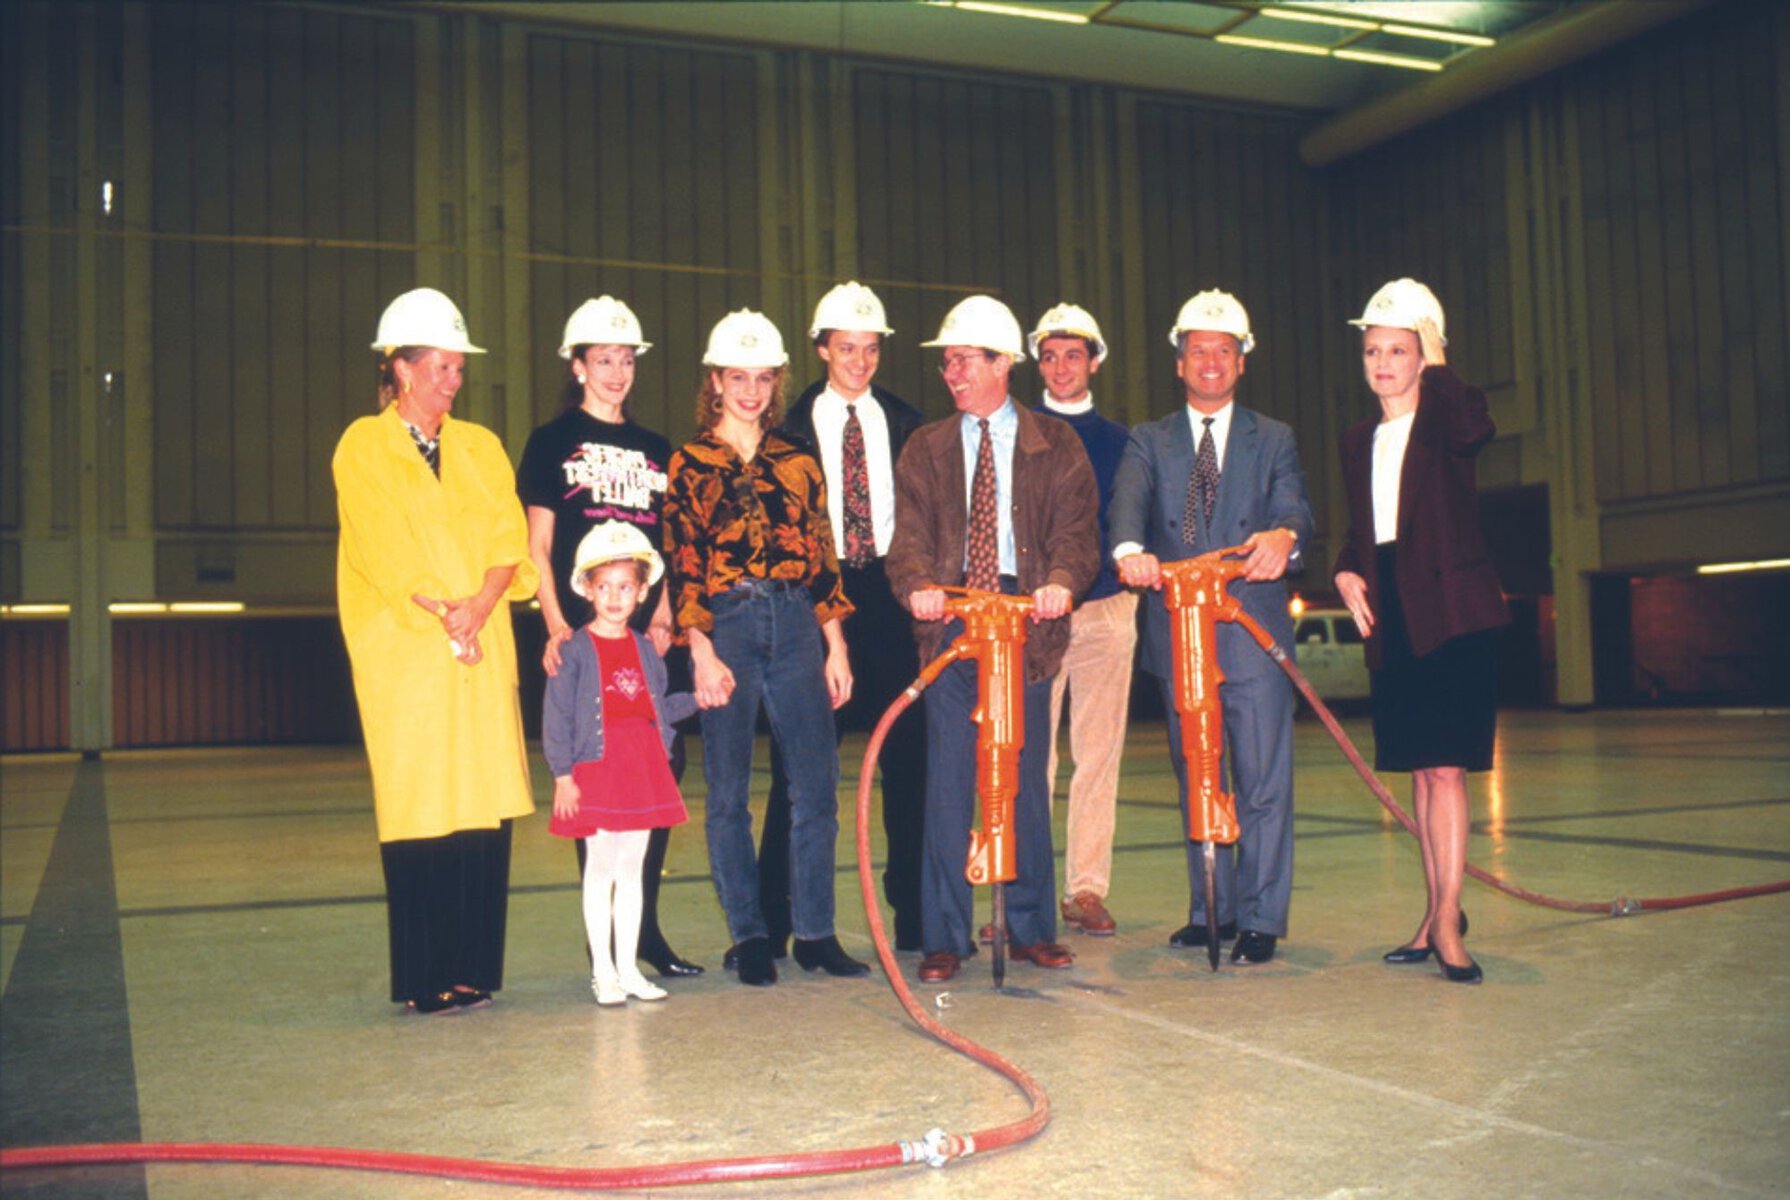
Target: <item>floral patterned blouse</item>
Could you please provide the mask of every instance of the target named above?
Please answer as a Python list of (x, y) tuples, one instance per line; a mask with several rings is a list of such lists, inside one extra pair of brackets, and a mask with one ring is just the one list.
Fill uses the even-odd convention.
[(664, 503), (663, 546), (671, 577), (672, 604), (680, 629), (713, 630), (712, 599), (749, 580), (784, 581), (808, 588), (819, 623), (846, 616), (854, 609), (843, 593), (826, 504), (824, 479), (816, 459), (773, 431), (765, 434), (750, 464), (711, 431), (704, 431), (673, 454), (668, 467), (669, 484)]

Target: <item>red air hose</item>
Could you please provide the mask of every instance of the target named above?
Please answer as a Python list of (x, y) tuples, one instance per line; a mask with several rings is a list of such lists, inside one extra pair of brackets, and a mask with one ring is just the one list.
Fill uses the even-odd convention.
[[(958, 1157), (1021, 1143), (1040, 1133), (1049, 1121), (1049, 1097), (1029, 1074), (1000, 1055), (936, 1022), (915, 999), (896, 961), (883, 924), (871, 868), (869, 814), (874, 768), (890, 727), (956, 655), (954, 648), (933, 661), (883, 715), (867, 744), (857, 795), (857, 842), (859, 879), (873, 941), (891, 987), (908, 1015), (930, 1036), (1009, 1079), (1031, 1103), (1030, 1111), (1022, 1120), (960, 1136), (935, 1129), (923, 1139), (854, 1149), (616, 1168), (568, 1168), (344, 1148), (222, 1143), (122, 1143), (0, 1149), (0, 1170), (84, 1165), (184, 1162), (304, 1166), (411, 1174), (468, 1181), (571, 1190), (618, 1190), (841, 1173), (923, 1163), (939, 1167)], [(1677, 909), (1790, 891), (1790, 880), (1686, 896), (1606, 902), (1571, 901), (1532, 892), (1468, 863), (1470, 876), (1519, 900), (1558, 910), (1621, 916), (1643, 911)], [(1291, 679), (1375, 797), (1414, 837), (1416, 824), (1373, 773), (1329, 709), (1279, 645), (1245, 612), (1236, 618)]]
[(890, 727), (957, 653), (948, 649), (891, 705), (876, 727), (867, 746), (857, 792), (857, 842), (859, 879), (874, 942), (888, 981), (906, 1012), (932, 1037), (1010, 1080), (1030, 1102), (1030, 1111), (1021, 1121), (957, 1136), (935, 1128), (922, 1139), (850, 1149), (627, 1167), (571, 1168), (347, 1148), (235, 1143), (112, 1143), (0, 1149), (0, 1170), (136, 1163), (224, 1163), (318, 1167), (407, 1174), (466, 1181), (569, 1190), (620, 1190), (843, 1173), (918, 1164), (940, 1167), (959, 1157), (1018, 1144), (1040, 1133), (1049, 1120), (1049, 1098), (1031, 1076), (1004, 1057), (936, 1022), (915, 999), (892, 952), (877, 900), (870, 855), (870, 797), (877, 759)]
[[(1645, 899), (1622, 897), (1607, 902), (1567, 900), (1534, 892), (1499, 877), (1469, 862), (1464, 869), (1471, 877), (1517, 899), (1556, 910), (1587, 913), (1602, 913), (1618, 917), (1640, 912), (1685, 908), (1790, 891), (1790, 880), (1683, 896)], [(1282, 669), (1315, 712), (1352, 766), (1383, 807), (1414, 837), (1418, 834), (1414, 821), (1371, 770), (1333, 714), (1286, 653), (1257, 621), (1239, 609), (1235, 618)]]

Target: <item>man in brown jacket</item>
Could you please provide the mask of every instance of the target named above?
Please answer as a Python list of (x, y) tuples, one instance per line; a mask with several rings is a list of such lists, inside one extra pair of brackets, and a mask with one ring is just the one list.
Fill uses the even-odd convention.
[[(1026, 357), (1019, 323), (1006, 306), (988, 296), (972, 296), (953, 308), (930, 346), (942, 348), (942, 371), (959, 414), (923, 426), (911, 436), (896, 468), (896, 529), (885, 563), (892, 590), (914, 616), (922, 664), (936, 656), (963, 627), (946, 617), (944, 586), (966, 585), (1034, 598), (1025, 654), (1025, 735), (1015, 816), (1018, 878), (1006, 888), (1012, 959), (1052, 969), (1070, 966), (1072, 954), (1057, 942), (1047, 763), (1050, 684), (1067, 646), (1071, 603), (1090, 586), (1099, 564), (1098, 488), (1081, 440), (1066, 423), (1015, 405), (1007, 390), (1012, 365)], [(957, 975), (963, 958), (975, 952), (972, 893), (964, 871), (975, 803), (977, 671), (974, 663), (959, 662), (947, 669), (925, 694), (928, 749), (922, 893), (922, 981), (943, 982)]]

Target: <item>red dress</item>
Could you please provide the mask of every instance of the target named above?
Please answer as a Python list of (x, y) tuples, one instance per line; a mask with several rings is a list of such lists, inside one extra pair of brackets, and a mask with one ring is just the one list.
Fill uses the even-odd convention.
[(604, 639), (591, 630), (602, 680), (603, 759), (574, 764), (573, 779), (580, 791), (579, 810), (567, 821), (555, 814), (548, 827), (551, 834), (567, 837), (588, 837), (599, 831), (637, 831), (674, 826), (687, 821), (687, 811), (671, 773), (655, 710), (633, 635)]

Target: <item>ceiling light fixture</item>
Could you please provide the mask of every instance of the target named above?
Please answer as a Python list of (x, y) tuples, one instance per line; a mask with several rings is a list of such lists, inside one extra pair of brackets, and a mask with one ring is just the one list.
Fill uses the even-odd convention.
[(1331, 52), (1336, 58), (1367, 63), (1424, 71), (1439, 72), (1443, 67), (1442, 62), (1407, 56), (1339, 48)]
[(1432, 40), (1455, 44), (1479, 47), (1489, 47), (1496, 45), (1496, 39), (1486, 36), (1455, 31), (1435, 29), (1428, 29), (1411, 26), (1394, 24), (1386, 24), (1380, 27), (1384, 33), (1403, 37)]
[(1332, 52), (1326, 47), (1228, 34), (1215, 35), (1214, 40), (1219, 43), (1257, 49), (1278, 51), (1318, 57), (1328, 57)]
[(985, 2), (981, 0), (956, 0), (954, 7), (961, 10), (993, 15), (1009, 16), (1071, 24), (1084, 25), (1089, 23), (1089, 17), (1085, 14), (1063, 11), (1055, 11), (1012, 5)]
[(177, 614), (232, 614), (245, 612), (245, 605), (241, 602), (232, 602), (217, 601), (213, 602), (176, 602), (169, 605), (169, 612)]
[(13, 616), (67, 616), (71, 610), (70, 605), (63, 603), (22, 603), (9, 605), (0, 605), (0, 615)]
[(1773, 570), (1790, 568), (1790, 558), (1708, 564), (1697, 567), (1697, 574), (1721, 574), (1751, 571)]
[(159, 602), (113, 602), (108, 605), (108, 613), (115, 615), (136, 615), (159, 614), (167, 611), (167, 605)]

